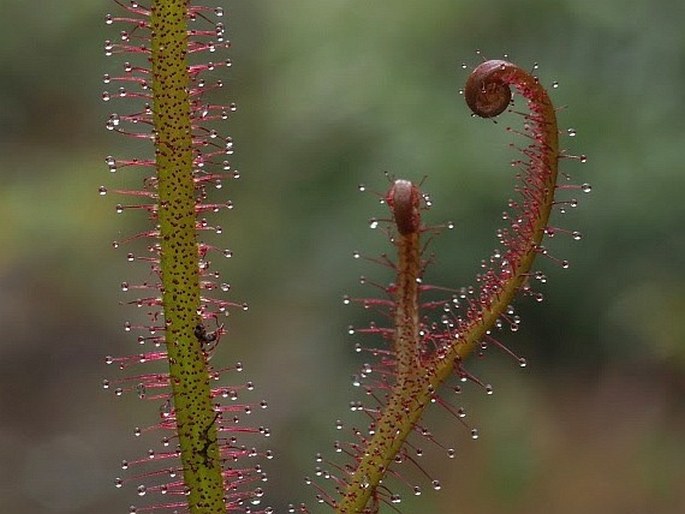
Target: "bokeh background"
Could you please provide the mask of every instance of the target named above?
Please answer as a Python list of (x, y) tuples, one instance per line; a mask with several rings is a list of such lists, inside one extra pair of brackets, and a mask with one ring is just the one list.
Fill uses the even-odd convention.
[[(403, 512), (494, 514), (507, 513), (675, 514), (685, 511), (685, 303), (684, 162), (685, 4), (677, 0), (464, 1), (259, 0), (223, 1), (234, 63), (221, 94), (241, 107), (227, 128), (238, 144), (234, 163), (243, 176), (222, 190), (237, 206), (217, 222), (225, 227), (220, 245), (233, 248), (236, 257), (219, 264), (232, 284), (232, 298), (249, 301), (251, 309), (234, 317), (215, 359), (225, 362), (244, 361), (246, 372), (235, 380), (253, 380), (271, 407), (253, 423), (269, 425), (274, 435), (264, 443), (278, 452), (268, 466), (267, 501), (283, 513), (287, 503), (313, 499), (302, 477), (313, 474), (315, 452), (332, 455), (336, 419), (363, 422), (349, 413), (348, 402), (358, 397), (350, 382), (360, 362), (346, 327), (364, 320), (363, 311), (342, 305), (341, 296), (375, 294), (359, 285), (359, 274), (387, 282), (387, 270), (352, 259), (355, 249), (372, 256), (389, 248), (382, 232), (368, 229), (368, 218), (385, 216), (373, 193), (359, 194), (358, 183), (382, 193), (388, 185), (382, 171), (424, 182), (434, 201), (427, 222), (455, 221), (456, 229), (440, 235), (433, 247), (437, 258), (426, 280), (449, 287), (471, 284), (479, 263), (495, 246), (494, 234), (512, 184), (510, 137), (504, 129), (514, 118), (495, 124), (471, 118), (458, 92), (469, 68), (481, 61), (475, 49), (492, 58), (506, 54), (525, 67), (540, 63), (538, 75), (553, 91), (562, 126), (578, 132), (561, 140), (570, 153), (589, 155), (589, 163), (563, 162), (576, 183), (591, 182), (593, 193), (580, 196), (581, 206), (555, 218), (556, 224), (583, 232), (580, 243), (560, 236), (549, 242), (554, 254), (571, 261), (568, 271), (546, 262), (545, 302), (520, 301), (521, 331), (503, 336), (510, 347), (529, 358), (526, 370), (496, 351), (471, 368), (496, 389), (491, 397), (470, 384), (455, 402), (467, 406), (469, 422), (481, 431), (477, 441), (443, 411), (431, 413), (431, 426), (458, 457), (424, 457), (424, 467), (444, 484), (441, 491), (403, 502)], [(100, 389), (102, 379), (115, 373), (104, 365), (104, 355), (136, 352), (135, 340), (121, 329), (125, 319), (139, 319), (118, 284), (147, 277), (145, 267), (131, 264), (109, 243), (146, 226), (142, 214), (114, 215), (114, 198), (97, 195), (99, 185), (138, 184), (139, 177), (107, 174), (104, 155), (131, 155), (130, 143), (103, 128), (109, 109), (126, 110), (100, 102), (102, 73), (114, 71), (117, 60), (103, 57), (103, 40), (117, 36), (102, 20), (115, 5), (105, 0), (0, 1), (0, 155), (0, 495), (4, 513), (123, 513), (137, 500), (134, 488), (114, 489), (120, 461), (140, 452), (131, 429), (154, 421), (157, 406), (132, 398), (116, 399)], [(407, 468), (408, 480), (429, 486)]]

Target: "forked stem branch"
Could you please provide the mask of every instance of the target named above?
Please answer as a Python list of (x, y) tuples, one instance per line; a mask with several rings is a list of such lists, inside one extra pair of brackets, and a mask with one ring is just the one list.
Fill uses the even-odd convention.
[[(480, 289), (467, 307), (465, 316), (455, 321), (455, 327), (440, 336), (432, 334), (431, 345), (422, 344), (419, 329), (419, 287), (421, 267), (420, 244), (421, 231), (418, 206), (419, 190), (408, 181), (396, 180), (387, 197), (397, 228), (398, 261), (395, 294), (395, 334), (393, 342), (395, 381), (384, 409), (375, 423), (374, 430), (358, 459), (358, 464), (336, 509), (339, 514), (374, 513), (377, 509), (379, 484), (438, 389), (464, 358), (465, 359), (505, 312), (527, 277), (545, 232), (554, 199), (559, 158), (558, 133), (555, 111), (546, 92), (536, 78), (512, 63), (492, 59), (479, 65), (469, 76), (464, 93), (467, 103), (475, 115), (488, 118), (499, 115), (507, 109), (512, 99), (511, 86), (527, 100), (530, 113), (526, 117), (527, 129), (533, 141), (523, 152), (528, 158), (521, 175), (518, 189), (523, 199), (510, 228), (503, 232), (504, 254), (479, 277)], [(432, 345), (438, 349), (430, 353), (425, 350)]]

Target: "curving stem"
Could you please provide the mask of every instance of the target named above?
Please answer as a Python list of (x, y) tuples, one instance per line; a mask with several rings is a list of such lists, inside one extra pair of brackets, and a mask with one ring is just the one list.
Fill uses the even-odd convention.
[(421, 232), (418, 212), (419, 190), (408, 181), (396, 181), (387, 197), (398, 231), (398, 259), (395, 295), (395, 334), (393, 344), (396, 357), (395, 382), (385, 408), (376, 421), (374, 432), (358, 457), (358, 465), (349, 478), (347, 487), (336, 509), (339, 514), (376, 513), (379, 496), (377, 489), (388, 469), (439, 387), (459, 363), (470, 354), (486, 333), (505, 312), (526, 279), (535, 257), (541, 250), (540, 244), (544, 235), (554, 198), (559, 158), (557, 125), (555, 111), (546, 92), (535, 77), (512, 63), (492, 59), (479, 65), (468, 77), (464, 93), (467, 104), (477, 116), (488, 118), (502, 114), (512, 102), (511, 86), (527, 100), (529, 112), (526, 116), (526, 135), (530, 136), (531, 144), (522, 150), (526, 158), (517, 188), (522, 197), (510, 227), (503, 232), (504, 255), (479, 277), (480, 288), (456, 326), (440, 338), (441, 350), (422, 356), (419, 323), (417, 280), (421, 270), (419, 237)]

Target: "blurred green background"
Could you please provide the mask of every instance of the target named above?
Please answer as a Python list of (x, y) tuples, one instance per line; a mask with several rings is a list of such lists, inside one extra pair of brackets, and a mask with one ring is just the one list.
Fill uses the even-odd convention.
[[(539, 77), (548, 86), (555, 80), (561, 127), (575, 127), (578, 136), (561, 140), (571, 153), (589, 155), (589, 163), (563, 162), (576, 182), (592, 182), (592, 195), (579, 195), (582, 205), (554, 222), (584, 233), (581, 243), (559, 236), (548, 243), (554, 254), (571, 261), (568, 271), (542, 262), (549, 279), (543, 304), (521, 299), (522, 330), (502, 337), (530, 362), (525, 371), (496, 351), (471, 368), (496, 388), (492, 398), (469, 384), (460, 399), (482, 436), (471, 442), (467, 430), (436, 408), (430, 425), (445, 444), (457, 448), (457, 459), (436, 456), (424, 466), (444, 487), (402, 504), (403, 512), (495, 514), (508, 513), (676, 514), (685, 511), (685, 303), (684, 162), (685, 4), (678, 0), (458, 1), (262, 0), (223, 2), (234, 64), (225, 79), (222, 102), (236, 101), (240, 108), (227, 129), (238, 143), (234, 163), (243, 177), (221, 189), (237, 206), (217, 222), (225, 228), (219, 245), (232, 247), (236, 257), (219, 265), (232, 285), (232, 298), (250, 302), (250, 311), (236, 315), (215, 359), (227, 364), (241, 359), (247, 371), (235, 381), (253, 380), (271, 407), (252, 422), (270, 425), (276, 458), (269, 463), (268, 502), (283, 512), (288, 501), (314, 501), (302, 478), (313, 473), (316, 451), (331, 456), (337, 418), (363, 424), (346, 406), (357, 397), (349, 379), (361, 363), (345, 327), (364, 320), (364, 312), (341, 304), (341, 296), (375, 294), (357, 283), (360, 273), (387, 282), (386, 270), (351, 259), (354, 249), (373, 256), (389, 248), (381, 232), (367, 229), (368, 218), (386, 215), (374, 196), (357, 192), (359, 182), (381, 193), (388, 186), (382, 171), (424, 182), (435, 203), (426, 222), (455, 221), (457, 229), (441, 235), (432, 247), (438, 256), (426, 280), (449, 288), (472, 283), (480, 260), (489, 256), (512, 183), (510, 137), (503, 129), (517, 118), (494, 124), (471, 118), (458, 91), (467, 75), (460, 63), (478, 64), (477, 48), (488, 58), (506, 54), (526, 68), (540, 62)], [(0, 240), (0, 323), (0, 494), (4, 513), (123, 513), (138, 499), (132, 486), (118, 492), (112, 484), (122, 458), (134, 458), (157, 440), (135, 441), (131, 429), (154, 422), (157, 406), (131, 398), (117, 400), (100, 389), (101, 379), (117, 375), (103, 364), (104, 355), (136, 352), (135, 341), (121, 327), (140, 313), (117, 303), (130, 299), (119, 291), (120, 281), (145, 280), (149, 270), (126, 262), (124, 250), (113, 251), (110, 242), (147, 226), (141, 214), (114, 215), (115, 198), (98, 196), (97, 187), (140, 183), (135, 173), (108, 174), (103, 159), (106, 154), (135, 155), (127, 141), (103, 129), (108, 112), (127, 108), (101, 103), (102, 74), (118, 68), (102, 54), (103, 40), (117, 34), (102, 21), (114, 4), (104, 0), (38, 1), (3, 0), (0, 21)], [(407, 478), (429, 488), (425, 480), (406, 469)]]

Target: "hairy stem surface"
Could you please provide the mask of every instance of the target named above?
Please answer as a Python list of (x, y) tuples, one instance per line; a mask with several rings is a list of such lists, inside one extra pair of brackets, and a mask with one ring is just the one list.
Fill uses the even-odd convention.
[(195, 226), (196, 222), (194, 188), (192, 173), (192, 148), (190, 110), (188, 92), (190, 82), (187, 59), (187, 0), (158, 0), (153, 3), (151, 16), (152, 46), (153, 106), (156, 164), (158, 181), (161, 254), (162, 299), (166, 326), (166, 343), (169, 359), (170, 376), (185, 483), (189, 490), (188, 505), (193, 514), (225, 513), (222, 473), (217, 444), (217, 435), (206, 361), (200, 342), (194, 332), (199, 322), (200, 294), (198, 274), (199, 258)]
[[(526, 134), (533, 142), (521, 151), (527, 157), (517, 188), (522, 197), (514, 222), (501, 238), (506, 250), (496, 264), (479, 276), (479, 289), (475, 297), (469, 298), (465, 315), (454, 322), (456, 328), (439, 337), (433, 334), (429, 344), (421, 344), (418, 327), (420, 316), (418, 310), (419, 274), (421, 269), (418, 218), (415, 226), (408, 222), (411, 206), (405, 200), (407, 185), (398, 188), (398, 180), (388, 196), (388, 204), (393, 210), (398, 236), (397, 288), (395, 298), (395, 333), (393, 348), (396, 357), (394, 385), (385, 407), (375, 423), (374, 431), (358, 458), (358, 465), (350, 477), (337, 510), (341, 514), (372, 513), (377, 511), (379, 494), (377, 489), (388, 469), (440, 386), (472, 351), (508, 308), (516, 293), (526, 280), (535, 257), (541, 250), (540, 246), (553, 204), (559, 156), (556, 115), (548, 96), (535, 77), (506, 61), (488, 61), (475, 68), (467, 82), (464, 98), (477, 116), (494, 117), (508, 108), (511, 100), (511, 85), (527, 100), (530, 113), (526, 115)], [(437, 345), (438, 349), (430, 353), (425, 350)], [(374, 507), (368, 507), (372, 498)]]

